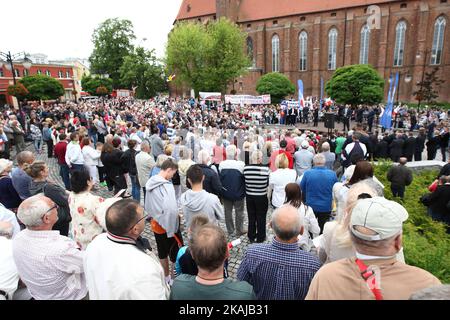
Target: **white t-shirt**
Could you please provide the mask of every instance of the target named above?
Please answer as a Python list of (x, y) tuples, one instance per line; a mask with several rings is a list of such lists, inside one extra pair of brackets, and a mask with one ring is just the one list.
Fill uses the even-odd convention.
[(272, 198), (272, 203), (276, 208), (280, 207), (284, 204), (286, 196), (285, 192), (285, 188), (288, 183), (295, 183), (298, 178), (296, 171), (292, 169), (277, 169), (276, 171), (271, 173), (269, 177), (269, 186), (273, 189)]

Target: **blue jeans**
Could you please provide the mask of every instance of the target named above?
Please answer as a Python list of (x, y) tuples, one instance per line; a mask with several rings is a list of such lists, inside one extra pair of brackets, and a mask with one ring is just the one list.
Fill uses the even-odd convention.
[(89, 136), (92, 141), (94, 145), (95, 148), (98, 140), (97, 137), (97, 134), (93, 134), (95, 135), (89, 135)]
[(133, 199), (139, 202), (140, 202), (140, 186), (138, 181), (137, 176), (130, 175), (131, 182), (132, 188), (132, 195)]
[(76, 164), (72, 164), (72, 170), (70, 171), (80, 171), (84, 170), (84, 165)]
[(36, 152), (40, 152), (39, 153), (42, 151), (43, 141), (42, 139), (37, 139), (35, 140), (34, 141), (34, 145)]
[(71, 190), (70, 179), (70, 178), (69, 174), (70, 170), (67, 164), (60, 164), (60, 175), (64, 183), (65, 187), (67, 190)]

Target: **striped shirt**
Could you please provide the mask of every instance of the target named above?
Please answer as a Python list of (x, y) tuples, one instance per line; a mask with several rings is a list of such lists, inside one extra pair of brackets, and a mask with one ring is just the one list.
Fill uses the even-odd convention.
[(261, 165), (247, 165), (244, 169), (244, 174), (246, 191), (246, 195), (255, 196), (263, 196), (267, 195), (269, 182), (270, 170), (268, 167)]

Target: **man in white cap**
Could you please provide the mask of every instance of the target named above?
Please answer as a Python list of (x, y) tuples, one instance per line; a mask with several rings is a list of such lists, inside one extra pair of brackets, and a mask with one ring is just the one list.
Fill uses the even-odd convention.
[(402, 226), (409, 216), (405, 208), (396, 202), (388, 200), (382, 197), (376, 197), (359, 200), (352, 211), (351, 216), (350, 229), (351, 239), (356, 251), (356, 257), (336, 261), (323, 266), (316, 274), (312, 282), (306, 300), (407, 300), (415, 291), (442, 284), (439, 280), (427, 271), (397, 261), (396, 255), (402, 247)]
[(313, 158), (314, 157), (313, 153), (308, 150), (309, 146), (310, 146), (307, 140), (303, 140), (301, 144), (301, 149), (294, 154), (295, 165), (295, 169), (297, 172), (298, 176), (302, 176), (304, 172), (312, 168)]

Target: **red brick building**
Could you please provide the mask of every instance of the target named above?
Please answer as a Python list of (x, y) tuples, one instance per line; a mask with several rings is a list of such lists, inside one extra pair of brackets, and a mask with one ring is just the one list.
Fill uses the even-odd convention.
[[(23, 76), (39, 74), (48, 75), (56, 79), (61, 83), (65, 90), (65, 94), (61, 99), (73, 99), (72, 91), (74, 90), (73, 67), (65, 65), (47, 64), (33, 64), (28, 70), (19, 62), (14, 62), (14, 70), (16, 78), (16, 81), (20, 80)], [(13, 84), (13, 71), (8, 70), (5, 65), (0, 65), (0, 107), (6, 103), (12, 106), (13, 102), (13, 97), (9, 96), (7, 92), (8, 86)]]
[[(247, 75), (237, 80), (235, 87), (238, 93), (255, 94), (256, 83), (260, 76), (269, 72), (276, 71), (283, 73), (295, 84), (299, 78), (303, 80), (305, 89), (304, 95), (320, 96), (320, 86), (321, 78), (326, 82), (330, 79), (335, 69), (345, 65), (368, 63), (375, 67), (384, 80), (392, 73), (400, 72), (400, 86), (398, 94), (401, 101), (416, 101), (412, 93), (418, 89), (417, 82), (421, 81), (424, 71), (431, 71), (435, 66), (439, 68), (438, 76), (446, 81), (440, 88), (440, 95), (437, 101), (450, 101), (450, 1), (444, 0), (319, 0), (183, 0), (175, 22), (184, 20), (197, 21), (204, 23), (225, 16), (238, 24), (242, 30), (248, 34), (247, 43), (247, 51), (254, 62)], [(386, 96), (390, 85), (386, 80)]]

